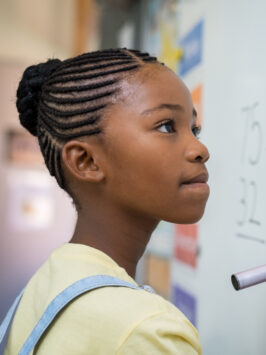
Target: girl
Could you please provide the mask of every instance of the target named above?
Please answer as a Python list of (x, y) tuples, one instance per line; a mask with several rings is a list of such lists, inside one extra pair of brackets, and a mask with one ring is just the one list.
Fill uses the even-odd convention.
[(33, 276), (26, 287), (13, 320), (4, 355), (14, 355), (18, 353), (52, 300), (66, 288), (84, 278), (95, 275), (105, 275), (118, 278), (134, 287), (102, 287), (81, 295), (67, 305), (52, 321), (35, 346), (34, 353), (39, 355), (108, 354), (154, 354), (201, 355), (201, 347), (196, 329), (176, 307), (146, 287), (139, 287), (134, 279), (137, 265), (153, 232), (160, 220), (182, 224), (196, 223), (202, 217), (209, 194), (208, 175), (205, 164), (209, 158), (209, 151), (198, 139), (199, 128), (189, 91), (175, 73), (146, 53), (124, 48), (98, 51), (81, 55), (64, 61), (54, 60), (27, 68), (24, 73), (17, 92), (17, 105), (21, 124), (37, 137), (47, 167), (58, 183), (73, 199), (78, 215), (75, 231), (71, 240), (52, 252), (49, 258)]

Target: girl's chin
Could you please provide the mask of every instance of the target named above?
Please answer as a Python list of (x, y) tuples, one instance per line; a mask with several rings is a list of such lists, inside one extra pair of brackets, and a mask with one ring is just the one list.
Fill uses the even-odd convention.
[(172, 218), (168, 220), (168, 222), (178, 224), (193, 224), (199, 222), (203, 216), (204, 212), (204, 209), (203, 211), (199, 211), (191, 213), (187, 213), (187, 214), (185, 217), (183, 214), (181, 218), (181, 216), (177, 216)]

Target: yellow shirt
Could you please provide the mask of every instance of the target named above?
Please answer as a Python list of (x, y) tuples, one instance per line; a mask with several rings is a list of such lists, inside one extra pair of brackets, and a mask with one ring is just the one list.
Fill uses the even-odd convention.
[[(55, 319), (35, 348), (34, 355), (114, 355), (136, 355), (140, 354), (155, 355), (163, 354), (190, 355), (201, 355), (201, 347), (197, 331), (184, 315), (172, 304), (160, 296), (143, 290), (135, 290), (124, 287), (106, 287), (94, 290), (80, 296), (69, 304)], [(48, 259), (32, 277), (26, 287), (13, 321), (4, 355), (16, 355), (53, 298), (74, 282), (80, 279), (91, 275), (104, 274), (114, 276), (131, 283), (138, 285), (116, 262), (103, 252), (94, 248), (79, 244), (66, 243), (53, 251)]]

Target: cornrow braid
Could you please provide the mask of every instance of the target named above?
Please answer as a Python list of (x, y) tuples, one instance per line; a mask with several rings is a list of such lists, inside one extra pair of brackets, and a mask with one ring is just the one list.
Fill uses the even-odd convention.
[[(108, 63), (93, 65), (90, 66), (89, 69), (92, 70), (102, 69), (106, 67), (110, 67), (119, 64), (127, 64), (131, 63), (131, 61), (125, 58), (116, 58), (112, 63)], [(72, 74), (79, 74), (83, 72), (87, 72), (88, 70), (88, 66), (83, 65), (85, 66), (82, 68), (75, 68), (70, 70), (66, 70), (69, 69), (67, 68), (64, 70), (59, 71), (56, 76), (58, 78), (61, 76), (59, 75)], [(53, 75), (51, 75), (51, 78), (53, 78)]]
[(62, 148), (66, 141), (79, 137), (99, 134), (103, 131), (100, 126), (100, 121), (103, 111), (112, 101), (113, 96), (119, 91), (119, 82), (129, 73), (137, 70), (148, 62), (158, 62), (156, 57), (151, 56), (138, 50), (129, 50), (125, 48), (103, 50), (87, 53), (62, 61), (55, 59), (27, 68), (24, 73), (17, 91), (17, 106), (20, 116), (21, 124), (37, 137), (47, 167), (51, 175), (55, 177), (60, 187), (68, 191), (62, 171), (61, 156)]

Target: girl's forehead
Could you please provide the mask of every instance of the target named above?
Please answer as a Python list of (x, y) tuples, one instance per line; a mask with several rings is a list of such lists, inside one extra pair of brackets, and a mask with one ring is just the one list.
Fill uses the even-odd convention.
[(138, 108), (142, 110), (155, 103), (165, 103), (185, 105), (191, 105), (191, 97), (187, 88), (180, 78), (172, 71), (170, 69), (156, 65), (150, 65), (149, 67), (141, 69), (134, 75), (133, 75), (121, 81), (120, 92), (121, 94), (120, 99), (122, 104), (133, 106), (138, 110)]

